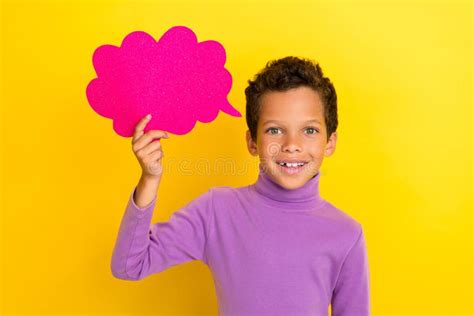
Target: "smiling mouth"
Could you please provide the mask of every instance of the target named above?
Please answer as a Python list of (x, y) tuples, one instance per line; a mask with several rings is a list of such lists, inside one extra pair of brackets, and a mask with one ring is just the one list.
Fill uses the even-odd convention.
[(298, 162), (285, 162), (283, 161), (279, 162), (277, 161), (276, 163), (281, 166), (284, 167), (292, 168), (296, 168), (301, 167), (307, 164), (308, 163), (304, 161)]
[(298, 162), (285, 162), (283, 161), (279, 162), (277, 161), (278, 168), (284, 173), (288, 175), (292, 175), (301, 173), (306, 167), (306, 166), (309, 163), (304, 161)]

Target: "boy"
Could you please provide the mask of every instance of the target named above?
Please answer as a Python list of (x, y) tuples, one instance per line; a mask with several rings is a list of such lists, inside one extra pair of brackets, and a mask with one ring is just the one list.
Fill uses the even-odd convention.
[(330, 156), (335, 150), (337, 135), (337, 101), (335, 89), (329, 79), (323, 76), (321, 68), (310, 60), (290, 56), (268, 63), (246, 89), (247, 146), (250, 153), (259, 157), (259, 176), (255, 183), (242, 187), (213, 187), (174, 213), (168, 222), (150, 224), (162, 171), (161, 158), (163, 154), (160, 143), (152, 138), (169, 137), (165, 131), (142, 132), (149, 119), (145, 118), (138, 123), (132, 142), (134, 151), (142, 168), (142, 176), (131, 194), (119, 231), (110, 266), (114, 277), (126, 280), (139, 280), (178, 264), (193, 260), (202, 260), (211, 269), (216, 289), (219, 315), (326, 315), (330, 303), (333, 316), (366, 316), (370, 314), (368, 260), (364, 234), (360, 223), (322, 198), (319, 193), (320, 167), (325, 156)]

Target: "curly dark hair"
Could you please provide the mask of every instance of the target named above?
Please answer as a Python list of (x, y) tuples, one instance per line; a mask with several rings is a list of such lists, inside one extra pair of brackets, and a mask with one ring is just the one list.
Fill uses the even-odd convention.
[(318, 93), (323, 103), (324, 109), (324, 115), (328, 140), (332, 133), (336, 131), (338, 125), (337, 110), (337, 97), (335, 89), (329, 78), (323, 76), (323, 73), (319, 64), (308, 58), (300, 58), (293, 56), (288, 56), (277, 60), (268, 61), (264, 69), (255, 75), (254, 80), (248, 80), (249, 86), (245, 89), (246, 99), (246, 120), (252, 139), (256, 141), (260, 108), (261, 106), (259, 102), (264, 93), (270, 91), (284, 91), (302, 86), (306, 86), (311, 88)]

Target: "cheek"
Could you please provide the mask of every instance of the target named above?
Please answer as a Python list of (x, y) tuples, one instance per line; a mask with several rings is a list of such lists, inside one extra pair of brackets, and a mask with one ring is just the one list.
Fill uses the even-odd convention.
[(308, 149), (310, 150), (308, 150), (312, 157), (313, 156), (315, 158), (319, 158), (324, 156), (324, 150), (325, 150), (324, 146), (313, 146)]
[(305, 152), (313, 157), (318, 157), (324, 155), (325, 146), (322, 143), (319, 139), (308, 139), (304, 141), (303, 151)]
[(262, 141), (259, 146), (260, 150), (260, 154), (267, 157), (270, 156), (274, 156), (278, 154), (280, 152), (281, 148), (281, 144), (277, 141), (273, 140), (274, 141), (268, 141), (262, 140)]

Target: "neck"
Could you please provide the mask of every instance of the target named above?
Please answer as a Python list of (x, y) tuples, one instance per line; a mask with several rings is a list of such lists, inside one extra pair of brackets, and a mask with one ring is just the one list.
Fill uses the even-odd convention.
[(253, 190), (257, 193), (257, 197), (263, 200), (272, 206), (284, 208), (292, 210), (310, 210), (324, 202), (319, 193), (319, 186), (320, 172), (319, 172), (311, 178), (301, 187), (294, 189), (288, 189), (283, 187), (272, 179), (263, 168), (260, 164), (259, 167), (259, 173), (257, 181), (252, 186)]

